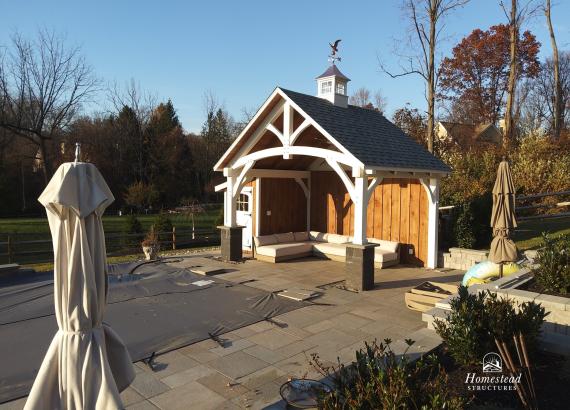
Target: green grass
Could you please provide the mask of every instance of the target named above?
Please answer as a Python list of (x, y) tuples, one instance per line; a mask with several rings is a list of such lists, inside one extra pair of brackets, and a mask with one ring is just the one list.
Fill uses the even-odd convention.
[[(0, 218), (0, 263), (16, 262), (26, 266), (32, 264), (39, 269), (43, 269), (44, 262), (48, 264), (53, 257), (50, 231), (47, 218)], [(121, 256), (133, 254), (138, 248), (137, 243), (143, 238), (131, 237), (125, 237), (126, 230), (127, 216), (103, 216), (103, 223), (107, 239), (107, 252), (110, 257), (120, 257), (122, 261), (129, 256)], [(176, 229), (177, 247), (189, 247), (200, 246), (200, 241), (196, 242), (191, 239), (192, 218), (187, 215), (172, 214), (167, 215)], [(195, 229), (216, 232), (216, 222), (220, 214), (221, 206), (208, 208), (205, 212), (195, 215), (194, 219)], [(155, 221), (158, 215), (142, 215), (137, 216), (143, 227), (143, 232), (148, 232)], [(7, 241), (10, 237), (13, 258), (9, 261)], [(196, 239), (202, 238), (205, 233), (197, 232)], [(28, 241), (39, 241), (30, 243)], [(211, 239), (211, 234), (207, 234)]]
[[(36, 236), (41, 237), (50, 233), (48, 224), (47, 217), (42, 218), (0, 218), (0, 234), (7, 234), (15, 235), (22, 234), (31, 240)], [(220, 212), (220, 207), (207, 210), (203, 213), (195, 215), (195, 225), (196, 229), (215, 228), (215, 222)], [(106, 233), (117, 233), (124, 232), (127, 216), (118, 216), (103, 216), (103, 222), (104, 228)], [(191, 229), (192, 222), (189, 216), (177, 214), (168, 215), (176, 229)], [(143, 226), (144, 231), (148, 231), (158, 215), (136, 215)]]
[(562, 234), (570, 234), (570, 217), (565, 218), (560, 218), (539, 220), (521, 221), (515, 233), (515, 243), (520, 250), (534, 249), (538, 248), (542, 240), (541, 238), (542, 232), (548, 232), (555, 235)]

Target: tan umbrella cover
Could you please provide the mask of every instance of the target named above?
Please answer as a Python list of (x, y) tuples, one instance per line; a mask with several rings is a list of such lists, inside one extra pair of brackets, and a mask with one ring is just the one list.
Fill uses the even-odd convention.
[(134, 372), (128, 351), (116, 333), (102, 322), (106, 302), (107, 284), (107, 270), (105, 240), (101, 216), (108, 205), (113, 202), (114, 198), (103, 178), (95, 166), (88, 163), (65, 163), (60, 166), (38, 200), (46, 208), (54, 249), (54, 286), (55, 314), (59, 329), (52, 341), (37, 375), (24, 409), (123, 409), (119, 393), (134, 380)]
[(495, 263), (515, 262), (518, 258), (516, 244), (509, 238), (511, 228), (517, 227), (515, 215), (515, 191), (509, 164), (505, 159), (498, 166), (497, 176), (493, 190), (493, 205), (491, 219), (491, 225), (493, 229), (493, 239), (490, 247), (489, 260)]

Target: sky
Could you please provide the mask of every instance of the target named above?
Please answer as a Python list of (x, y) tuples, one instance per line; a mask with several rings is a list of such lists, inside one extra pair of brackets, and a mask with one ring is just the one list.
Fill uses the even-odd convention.
[[(394, 110), (408, 104), (425, 110), (424, 85), (419, 77), (390, 78), (379, 69), (378, 58), (396, 71), (399, 58), (394, 54), (395, 46), (405, 37), (408, 26), (399, 7), (401, 0), (348, 0), (231, 1), (227, 0), (205, 1), (125, 1), (44, 1), (4, 1), (0, 15), (0, 45), (6, 45), (15, 31), (32, 38), (42, 27), (66, 36), (69, 46), (80, 46), (84, 57), (104, 83), (123, 85), (133, 80), (161, 101), (171, 99), (186, 131), (198, 132), (204, 120), (203, 98), (204, 92), (211, 92), (238, 121), (244, 108), (250, 111), (259, 107), (276, 86), (310, 94), (316, 94), (315, 78), (328, 67), (329, 43), (340, 37), (341, 71), (350, 78), (349, 93), (363, 86), (373, 91), (380, 90), (387, 101), (386, 113), (390, 118)], [(452, 46), (475, 28), (487, 28), (506, 20), (497, 0), (471, 0), (470, 4), (448, 16), (440, 51), (441, 55), (449, 55)], [(554, 0), (553, 21), (560, 49), (570, 49), (570, 0)], [(542, 44), (541, 57), (551, 56), (550, 42), (543, 15), (539, 15), (526, 24)], [(108, 108), (102, 93), (96, 103), (86, 109), (102, 111)]]

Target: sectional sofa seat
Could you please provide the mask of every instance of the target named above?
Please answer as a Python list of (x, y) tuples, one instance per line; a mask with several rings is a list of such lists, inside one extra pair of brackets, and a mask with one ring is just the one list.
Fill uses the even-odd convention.
[[(352, 242), (352, 237), (348, 236), (312, 231), (310, 232), (292, 232), (260, 236), (254, 237), (255, 249), (257, 259), (274, 263), (292, 259), (314, 255), (338, 261), (345, 261), (347, 245)], [(375, 266), (378, 268), (394, 265), (399, 263), (399, 243), (371, 238), (370, 237), (369, 242), (379, 244), (374, 250), (375, 258)]]

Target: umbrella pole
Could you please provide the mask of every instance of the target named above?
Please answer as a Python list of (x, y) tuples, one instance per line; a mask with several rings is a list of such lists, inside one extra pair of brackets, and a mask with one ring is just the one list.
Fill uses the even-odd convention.
[(503, 276), (503, 263), (500, 263), (499, 266), (499, 278), (502, 278)]

